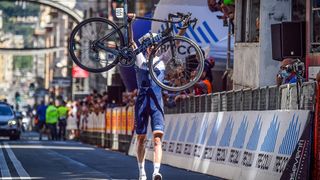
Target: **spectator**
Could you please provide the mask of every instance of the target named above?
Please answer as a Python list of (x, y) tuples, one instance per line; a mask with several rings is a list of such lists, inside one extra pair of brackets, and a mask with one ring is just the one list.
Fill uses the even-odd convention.
[(233, 0), (208, 0), (208, 5), (209, 9), (213, 12), (215, 12), (219, 11), (223, 13), (223, 15), (217, 15), (218, 18), (223, 20), (224, 27), (225, 26), (229, 25), (228, 24), (227, 18), (228, 20), (228, 17), (230, 21), (232, 34), (233, 34), (234, 30), (234, 25), (233, 21), (234, 19), (235, 5)]
[(106, 109), (108, 104), (108, 94), (105, 90), (102, 95), (103, 107), (103, 109)]
[(38, 120), (37, 127), (38, 125), (39, 135), (39, 140), (42, 140), (42, 135), (46, 128), (45, 126), (46, 122), (46, 113), (47, 105), (46, 107), (45, 102), (43, 99), (40, 104), (41, 105), (38, 105), (36, 112)]
[(276, 82), (278, 86), (279, 86), (283, 84), (291, 83), (295, 83), (297, 82), (297, 78), (296, 73), (295, 71), (294, 73), (293, 64), (295, 61), (296, 60), (289, 58), (285, 58), (281, 63), (280, 70), (276, 77)]
[(100, 109), (100, 103), (99, 99), (94, 99), (92, 105), (92, 112), (94, 112), (97, 116), (101, 110)]
[(175, 99), (178, 95), (179, 96), (180, 93), (179, 92), (175, 92), (163, 91), (163, 95), (164, 105), (170, 108), (173, 107), (177, 106), (176, 105), (176, 103)]
[(213, 57), (208, 57), (210, 58), (205, 59), (204, 71), (207, 73), (205, 74), (207, 79), (208, 79), (211, 84), (212, 87), (213, 78), (212, 75), (212, 67), (213, 69), (215, 65), (215, 61)]
[(69, 109), (66, 107), (66, 103), (63, 101), (62, 100), (58, 108), (57, 108), (59, 119), (57, 120), (59, 120), (58, 124), (59, 128), (59, 131), (58, 136), (59, 140), (66, 140), (66, 130), (68, 114)]
[(67, 106), (70, 109), (68, 114), (67, 125), (67, 129), (68, 139), (74, 139), (78, 136), (77, 135), (78, 126), (77, 121), (78, 123), (77, 118), (77, 102), (76, 101), (72, 102), (69, 102)]
[(81, 130), (87, 130), (87, 126), (89, 114), (90, 113), (89, 108), (89, 103), (88, 101), (84, 101), (83, 105), (82, 103), (81, 112), (81, 116), (82, 114), (81, 118), (82, 122), (81, 123), (82, 127), (81, 125)]
[(50, 131), (51, 136), (50, 139), (53, 140), (57, 140), (57, 130), (56, 126), (58, 121), (58, 111), (55, 105), (54, 106), (54, 102), (51, 101), (49, 104), (49, 105), (46, 110), (46, 123)]
[[(194, 88), (194, 95), (208, 94), (212, 93), (212, 85), (208, 77), (207, 73), (208, 72), (204, 70), (201, 75), (200, 80), (200, 81), (195, 83)], [(193, 71), (191, 75), (191, 76), (195, 76), (196, 71)]]

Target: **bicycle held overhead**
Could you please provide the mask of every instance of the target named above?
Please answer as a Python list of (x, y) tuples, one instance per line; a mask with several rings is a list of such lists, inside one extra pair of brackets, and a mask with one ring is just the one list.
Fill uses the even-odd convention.
[[(103, 18), (90, 18), (83, 21), (76, 26), (71, 33), (69, 41), (69, 50), (72, 60), (80, 67), (90, 72), (98, 73), (108, 71), (120, 62), (121, 66), (132, 66), (135, 62), (136, 55), (145, 52), (147, 48), (152, 47), (152, 51), (148, 59), (148, 67), (150, 71), (150, 75), (157, 85), (166, 90), (173, 91), (180, 91), (188, 88), (195, 84), (199, 79), (202, 73), (204, 66), (204, 59), (203, 54), (199, 46), (189, 38), (173, 34), (173, 24), (184, 24), (177, 29), (185, 29), (191, 26), (195, 26), (197, 22), (196, 18), (192, 19), (190, 14), (177, 13), (175, 14), (169, 14), (167, 20), (157, 19), (142, 17), (137, 17), (133, 14), (128, 14), (125, 19), (127, 19), (123, 25), (119, 26), (107, 19)], [(122, 29), (127, 30), (130, 22), (131, 24), (133, 18), (165, 23), (166, 27), (163, 31), (155, 35), (151, 34), (150, 38), (144, 39), (139, 46), (134, 50), (126, 37), (129, 35), (124, 36)], [(153, 58), (169, 49), (169, 60), (165, 63), (166, 69), (164, 81), (158, 79), (156, 75), (156, 70), (157, 62)], [(182, 45), (189, 48), (189, 52), (183, 56), (178, 53), (179, 46)]]

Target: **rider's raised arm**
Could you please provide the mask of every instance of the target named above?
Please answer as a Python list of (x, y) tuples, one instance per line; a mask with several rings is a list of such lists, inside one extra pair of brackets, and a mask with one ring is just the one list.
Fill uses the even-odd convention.
[(137, 46), (135, 42), (134, 41), (133, 33), (132, 24), (134, 20), (136, 15), (133, 13), (128, 13), (128, 34), (129, 32), (128, 36), (129, 36), (128, 38), (129, 42), (133, 47), (135, 50), (137, 47)]
[[(182, 36), (185, 34), (186, 30), (186, 28), (183, 28), (179, 29), (179, 31), (177, 35)], [(186, 21), (185, 20), (182, 26), (183, 27), (187, 25), (189, 23)], [(176, 41), (176, 45), (179, 45), (180, 43), (180, 41)]]
[[(128, 35), (129, 43), (132, 45), (133, 49), (137, 49), (137, 46), (134, 40), (133, 33), (132, 23), (134, 20), (136, 15), (132, 13), (128, 13), (128, 30), (129, 34)], [(146, 61), (146, 60), (143, 54), (141, 53), (139, 53), (138, 55), (137, 53), (136, 60), (135, 64), (140, 68), (142, 67), (143, 63), (147, 62)]]
[[(168, 48), (168, 50), (162, 54), (160, 59), (166, 63), (167, 61), (171, 59), (172, 55), (171, 57), (171, 48)], [(185, 34), (186, 30), (186, 28), (181, 28), (183, 29), (180, 29), (177, 35), (182, 36)], [(179, 46), (180, 42), (181, 41), (176, 40), (175, 45), (178, 46)], [(187, 22), (184, 22), (182, 26), (182, 27), (187, 25)]]

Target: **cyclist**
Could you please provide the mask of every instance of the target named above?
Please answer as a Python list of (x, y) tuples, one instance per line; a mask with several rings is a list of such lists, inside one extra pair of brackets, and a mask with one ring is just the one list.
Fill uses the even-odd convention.
[[(144, 143), (146, 139), (148, 120), (149, 116), (151, 116), (151, 127), (153, 132), (154, 152), (154, 163), (153, 179), (157, 180), (161, 180), (162, 176), (159, 172), (161, 163), (162, 155), (162, 147), (161, 143), (164, 132), (164, 115), (162, 93), (162, 89), (150, 78), (149, 71), (147, 61), (152, 50), (152, 47), (148, 47), (144, 55), (141, 53), (136, 56), (135, 68), (138, 87), (138, 94), (135, 105), (135, 125), (138, 143), (137, 144), (137, 158), (139, 170), (139, 180), (144, 180), (147, 178), (146, 173), (144, 168), (145, 160), (145, 145)], [(168, 51), (157, 57), (156, 61), (160, 61), (156, 66), (156, 72), (159, 80), (164, 80), (164, 71), (165, 69), (164, 62), (170, 59)], [(135, 18), (135, 14), (128, 14), (129, 28), (129, 39), (132, 45), (135, 50), (137, 47), (133, 39), (132, 30), (132, 22)], [(138, 40), (141, 42), (148, 38), (156, 34), (148, 33)], [(185, 30), (180, 30), (179, 35), (184, 34)]]

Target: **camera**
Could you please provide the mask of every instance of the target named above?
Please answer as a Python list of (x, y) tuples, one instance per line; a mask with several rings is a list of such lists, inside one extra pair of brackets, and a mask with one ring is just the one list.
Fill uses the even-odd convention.
[(303, 76), (303, 75), (305, 71), (305, 66), (303, 62), (302, 63), (299, 59), (295, 59), (297, 60), (293, 63), (293, 70), (297, 75), (302, 76)]

